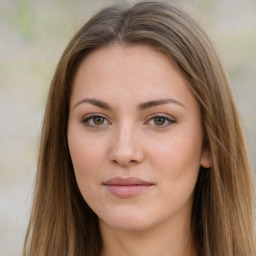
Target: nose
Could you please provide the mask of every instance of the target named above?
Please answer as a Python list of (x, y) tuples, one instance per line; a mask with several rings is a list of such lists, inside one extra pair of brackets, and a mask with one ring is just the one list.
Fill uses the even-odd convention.
[(113, 133), (111, 147), (110, 147), (108, 156), (110, 161), (114, 164), (126, 167), (140, 163), (143, 161), (144, 157), (143, 148), (142, 150), (140, 139), (139, 141), (138, 130), (136, 133), (136, 128), (132, 127), (127, 126), (129, 125), (124, 125), (121, 127), (115, 129), (117, 130)]

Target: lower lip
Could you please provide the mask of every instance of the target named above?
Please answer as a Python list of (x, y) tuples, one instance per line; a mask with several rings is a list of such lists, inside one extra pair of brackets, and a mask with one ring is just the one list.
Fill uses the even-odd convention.
[(105, 185), (108, 190), (113, 194), (119, 197), (123, 198), (127, 198), (136, 196), (152, 187), (151, 183), (150, 185)]

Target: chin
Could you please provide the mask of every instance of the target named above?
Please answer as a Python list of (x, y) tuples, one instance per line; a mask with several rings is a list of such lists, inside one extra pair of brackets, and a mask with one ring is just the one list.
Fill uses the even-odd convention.
[(110, 216), (103, 216), (103, 218), (99, 218), (99, 221), (100, 225), (105, 225), (109, 227), (125, 231), (144, 231), (149, 229), (155, 226), (160, 221), (156, 219), (156, 215), (146, 214), (140, 211), (133, 212), (129, 211), (124, 212), (126, 213), (114, 214), (110, 214)]

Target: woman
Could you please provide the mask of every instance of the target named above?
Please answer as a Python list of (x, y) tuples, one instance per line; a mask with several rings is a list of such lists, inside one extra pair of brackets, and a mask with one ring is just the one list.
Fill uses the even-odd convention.
[(210, 41), (197, 24), (186, 14), (172, 6), (163, 3), (147, 1), (136, 4), (130, 8), (114, 6), (103, 10), (90, 19), (73, 38), (64, 52), (53, 79), (46, 108), (41, 142), (34, 202), (23, 255), (77, 255), (154, 255), (251, 256), (255, 255), (252, 171), (250, 167), (233, 97), (224, 71)]

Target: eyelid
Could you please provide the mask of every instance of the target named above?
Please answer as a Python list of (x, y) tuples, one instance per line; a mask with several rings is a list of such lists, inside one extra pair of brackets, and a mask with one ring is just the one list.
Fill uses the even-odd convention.
[[(105, 115), (98, 113), (93, 113), (86, 115), (82, 118), (81, 122), (88, 127), (96, 128), (100, 128), (107, 125), (111, 124), (111, 123)], [(148, 117), (146, 122), (144, 123), (146, 124), (151, 120), (158, 117), (163, 118), (168, 121), (168, 123), (163, 125), (151, 125), (154, 126), (161, 129), (162, 128), (168, 127), (170, 125), (174, 123), (176, 123), (176, 119), (172, 117), (169, 115), (161, 113), (156, 113), (158, 114), (153, 114)], [(87, 121), (91, 119), (96, 117), (100, 117), (104, 118), (104, 120), (108, 122), (108, 124), (96, 125), (90, 125)]]
[(145, 122), (147, 123), (151, 120), (158, 117), (165, 118), (166, 121), (167, 119), (168, 123), (169, 124), (161, 125), (153, 125), (158, 128), (163, 128), (167, 127), (172, 124), (176, 123), (176, 119), (172, 117), (171, 116), (166, 114), (158, 113), (159, 114), (154, 114), (149, 116), (147, 121)]
[(101, 117), (109, 123), (107, 124), (111, 124), (111, 123), (106, 116), (103, 115), (98, 113), (93, 113), (83, 116), (82, 120), (81, 122), (88, 127), (96, 128), (100, 128), (104, 126), (105, 126), (105, 124), (99, 125), (91, 125), (87, 123), (86, 122), (91, 119), (97, 117)]

